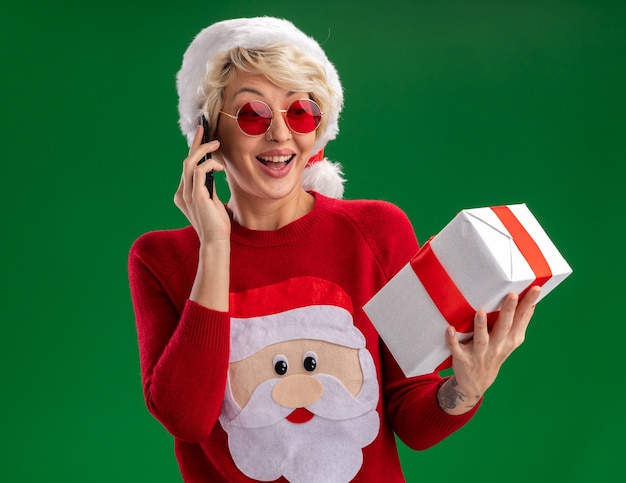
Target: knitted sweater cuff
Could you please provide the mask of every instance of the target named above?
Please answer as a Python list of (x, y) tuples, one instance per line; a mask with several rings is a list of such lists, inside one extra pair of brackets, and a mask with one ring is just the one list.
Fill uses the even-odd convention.
[(192, 343), (204, 346), (218, 352), (228, 352), (229, 348), (230, 330), (230, 318), (228, 313), (213, 310), (198, 304), (190, 300), (187, 300), (181, 316), (179, 331), (180, 337)]

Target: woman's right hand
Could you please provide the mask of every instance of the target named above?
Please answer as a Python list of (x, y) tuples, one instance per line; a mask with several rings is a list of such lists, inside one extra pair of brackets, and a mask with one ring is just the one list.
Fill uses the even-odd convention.
[(206, 154), (216, 151), (219, 147), (219, 141), (215, 140), (208, 143), (202, 144), (203, 127), (198, 125), (188, 156), (184, 161), (180, 183), (174, 197), (174, 202), (187, 218), (198, 234), (201, 244), (206, 246), (216, 242), (230, 241), (230, 219), (224, 205), (219, 199), (215, 190), (212, 199), (205, 185), (206, 174), (211, 170), (223, 171), (223, 166), (213, 159), (209, 159), (202, 164), (198, 164)]

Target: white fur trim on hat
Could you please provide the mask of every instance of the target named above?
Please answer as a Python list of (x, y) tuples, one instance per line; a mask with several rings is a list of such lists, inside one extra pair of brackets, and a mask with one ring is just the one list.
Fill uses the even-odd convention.
[[(308, 36), (287, 20), (270, 17), (256, 17), (226, 20), (214, 24), (202, 30), (193, 40), (184, 54), (181, 68), (177, 74), (177, 89), (179, 97), (179, 125), (190, 146), (193, 139), (204, 98), (202, 92), (202, 84), (207, 74), (212, 68), (216, 57), (236, 47), (251, 48), (261, 48), (273, 45), (288, 43), (319, 62), (323, 69), (333, 94), (330, 105), (324, 107), (325, 127), (318, 131), (312, 152), (318, 152), (331, 140), (335, 138), (338, 132), (338, 118), (343, 105), (343, 90), (336, 70), (316, 40)], [(307, 181), (305, 189), (317, 191), (328, 196), (341, 197), (343, 190), (343, 180), (341, 176), (341, 170), (339, 166), (328, 172), (330, 177), (309, 173), (312, 167), (306, 167), (304, 177), (315, 181)], [(339, 192), (339, 196), (332, 195)]]

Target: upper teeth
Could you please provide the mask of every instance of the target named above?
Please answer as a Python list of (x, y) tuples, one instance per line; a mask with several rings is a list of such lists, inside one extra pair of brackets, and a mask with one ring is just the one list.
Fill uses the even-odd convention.
[(260, 156), (259, 158), (262, 160), (267, 162), (280, 163), (286, 162), (290, 160), (292, 156), (289, 156), (286, 155), (282, 156)]

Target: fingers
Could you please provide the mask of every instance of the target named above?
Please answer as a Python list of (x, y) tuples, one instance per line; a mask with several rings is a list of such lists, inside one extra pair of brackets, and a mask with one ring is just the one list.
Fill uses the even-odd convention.
[(520, 346), (524, 341), (527, 328), (534, 312), (534, 308), (542, 289), (538, 286), (533, 286), (527, 293), (518, 304), (510, 334), (516, 348)]
[(519, 303), (518, 311), (524, 311), (533, 310), (536, 303), (541, 293), (541, 287), (537, 286), (532, 286), (528, 291)]
[[(212, 158), (203, 163), (199, 164), (206, 154), (214, 152), (219, 146), (219, 141), (216, 140), (200, 145), (184, 160), (183, 169), (183, 173), (181, 182), (182, 186), (182, 197), (187, 204), (192, 203), (194, 191), (195, 179), (201, 179), (200, 185), (204, 188), (204, 181), (206, 177), (206, 173), (211, 170), (221, 171), (223, 168), (219, 163)], [(195, 193), (202, 193), (200, 190)], [(196, 140), (194, 137), (194, 144)]]
[(514, 294), (510, 294), (505, 298), (496, 323), (492, 332), (492, 340), (497, 344), (508, 342), (511, 346), (511, 350), (517, 348), (524, 342), (525, 334), (531, 318), (534, 312), (534, 307), (538, 299), (541, 289), (537, 286), (533, 286), (521, 300)]
[[(489, 345), (490, 338), (486, 313), (483, 311), (479, 311), (475, 314), (474, 321), (474, 331), (472, 339), (471, 339), (473, 347), (478, 351), (486, 351)], [(454, 326), (448, 326), (446, 332), (446, 343), (453, 356), (459, 357), (463, 351), (463, 343), (459, 342)]]
[(192, 143), (189, 149), (188, 156), (186, 160), (195, 160), (196, 165), (206, 154), (214, 151), (218, 149), (219, 145), (219, 141), (213, 140), (207, 143), (202, 143), (203, 137), (203, 127), (199, 124), (196, 129)]
[(475, 348), (480, 351), (484, 351), (488, 348), (489, 344), (490, 338), (487, 325), (487, 317), (485, 311), (478, 311), (475, 316), (474, 321), (474, 328), (473, 343)]
[(462, 348), (457, 336), (455, 328), (452, 326), (448, 326), (445, 333), (445, 338), (446, 344), (451, 353), (453, 357), (458, 358), (462, 356)]
[(209, 199), (210, 197), (208, 189), (206, 188), (207, 172), (214, 170), (219, 171), (223, 170), (223, 167), (214, 161), (208, 160), (208, 161), (197, 166), (193, 170), (192, 176), (191, 197), (198, 199)]
[(187, 208), (183, 197), (184, 183), (184, 170), (181, 175), (181, 179), (178, 187), (175, 193), (174, 198), (174, 202), (177, 207), (188, 217), (187, 213)]
[(196, 128), (196, 130), (192, 143), (189, 149), (188, 155), (190, 155), (194, 151), (201, 145), (203, 136), (203, 126), (199, 125)]
[(199, 145), (195, 150), (191, 151), (187, 158), (183, 161), (183, 169), (190, 178), (194, 169), (199, 166), (209, 165), (207, 171), (211, 169), (221, 170), (221, 165), (215, 160), (211, 158), (202, 164), (201, 162), (207, 154), (215, 152), (219, 148), (220, 144), (216, 139), (207, 143)]
[(496, 343), (500, 343), (507, 338), (512, 327), (518, 302), (518, 295), (511, 293), (506, 296), (504, 300), (497, 320), (492, 331), (492, 340)]
[[(210, 199), (208, 191), (205, 187), (206, 173), (212, 170), (219, 171), (223, 171), (223, 166), (211, 158), (203, 163), (199, 164), (206, 154), (214, 152), (219, 148), (219, 141), (215, 140), (208, 143), (202, 143), (202, 136), (203, 130), (202, 126), (198, 126), (189, 150), (189, 154), (183, 162), (183, 167), (180, 182), (174, 196), (174, 203), (194, 225), (192, 209), (194, 198), (199, 199)], [(213, 199), (218, 199), (215, 195)], [(195, 183), (196, 178), (199, 182)]]

